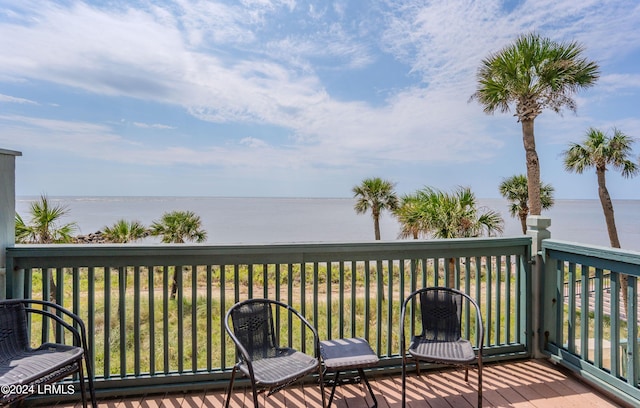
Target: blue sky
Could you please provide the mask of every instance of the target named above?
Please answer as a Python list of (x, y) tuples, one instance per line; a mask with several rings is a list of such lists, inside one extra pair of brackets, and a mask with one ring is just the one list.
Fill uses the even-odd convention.
[[(467, 101), (476, 88), (476, 73), (482, 59), (514, 40), (519, 34), (534, 31), (558, 41), (578, 40), (585, 48), (587, 57), (600, 63), (601, 77), (595, 87), (576, 95), (577, 113), (544, 111), (536, 120), (536, 138), (543, 180), (556, 188), (556, 198), (597, 198), (595, 174), (576, 175), (563, 171), (561, 153), (570, 141), (580, 141), (590, 126), (608, 130), (615, 126), (632, 137), (640, 138), (640, 3), (636, 0), (427, 1), (423, 0), (315, 1), (289, 0), (62, 1), (0, 0), (0, 147), (24, 153), (16, 161), (17, 195), (129, 195), (346, 197), (363, 178), (377, 176), (394, 181), (399, 193), (409, 193), (427, 185), (444, 189), (469, 185), (479, 198), (500, 197), (497, 188), (503, 178), (526, 171), (520, 125), (511, 114), (486, 115), (477, 103)], [(625, 179), (611, 171), (607, 178), (612, 198), (640, 199), (640, 177)], [(640, 151), (640, 141), (633, 150), (636, 162)]]

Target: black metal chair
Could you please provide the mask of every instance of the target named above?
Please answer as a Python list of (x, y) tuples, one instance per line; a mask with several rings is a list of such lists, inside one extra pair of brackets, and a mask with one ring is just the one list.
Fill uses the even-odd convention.
[[(480, 309), (477, 303), (468, 295), (458, 290), (444, 287), (431, 287), (417, 290), (410, 294), (404, 301), (401, 308), (400, 335), (402, 362), (402, 408), (406, 403), (406, 373), (408, 360), (414, 359), (418, 376), (420, 375), (419, 361), (434, 363), (465, 366), (465, 381), (468, 381), (468, 370), (470, 365), (478, 364), (478, 408), (482, 407), (482, 358), (484, 335), (484, 329)], [(462, 338), (462, 315), (463, 303), (475, 310), (476, 338), (478, 347), (477, 355), (470, 340)], [(416, 297), (420, 305), (419, 311), (421, 326), (412, 324), (413, 330), (408, 350), (406, 349), (405, 326), (405, 317), (409, 303), (415, 304)], [(421, 328), (420, 333), (416, 334), (416, 328)], [(470, 332), (465, 334), (470, 337)]]
[[(326, 407), (325, 400), (323, 375), (320, 357), (320, 344), (317, 330), (298, 312), (290, 306), (282, 302), (268, 299), (251, 299), (237, 303), (227, 311), (225, 319), (225, 328), (228, 334), (236, 345), (238, 360), (233, 369), (225, 401), (225, 407), (228, 407), (232, 394), (236, 371), (239, 370), (250, 379), (252, 388), (254, 407), (258, 407), (258, 392), (268, 391), (268, 397), (316, 370), (318, 374), (323, 407)], [(292, 348), (279, 346), (274, 326), (273, 307), (284, 309), (288, 315), (295, 316), (313, 333), (314, 341), (314, 356), (307, 355)]]
[[(0, 300), (0, 386), (12, 392), (0, 394), (0, 406), (8, 405), (21, 400), (43, 389), (43, 385), (53, 383), (78, 372), (83, 407), (87, 408), (87, 400), (83, 362), (86, 367), (86, 375), (88, 379), (91, 404), (95, 408), (96, 404), (92, 370), (87, 346), (86, 331), (83, 321), (79, 317), (53, 302), (29, 299)], [(46, 342), (35, 348), (31, 347), (29, 331), (29, 319), (33, 319), (34, 315), (41, 315), (43, 323), (48, 319), (60, 331), (68, 330), (73, 336), (73, 345), (58, 343)], [(69, 323), (63, 319), (69, 319), (74, 323)], [(59, 336), (60, 340), (65, 336)]]

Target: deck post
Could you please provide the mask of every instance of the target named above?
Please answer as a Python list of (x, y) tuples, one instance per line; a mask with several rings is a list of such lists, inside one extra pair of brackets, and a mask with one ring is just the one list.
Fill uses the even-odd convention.
[(13, 151), (4, 149), (0, 149), (0, 300), (7, 298), (7, 289), (6, 248), (15, 244), (15, 157), (23, 155), (21, 152)]
[(545, 261), (542, 255), (542, 240), (551, 238), (551, 234), (548, 228), (551, 224), (551, 218), (536, 215), (527, 217), (527, 236), (532, 237), (532, 253), (531, 298), (531, 327), (533, 331), (531, 334), (532, 358), (541, 358), (545, 357), (542, 351), (544, 347), (543, 314), (544, 310), (544, 285)]

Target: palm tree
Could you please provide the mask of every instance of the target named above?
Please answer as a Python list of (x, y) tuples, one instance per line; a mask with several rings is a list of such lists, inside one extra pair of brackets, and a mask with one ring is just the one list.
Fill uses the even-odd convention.
[[(188, 241), (203, 242), (206, 240), (207, 235), (206, 231), (202, 229), (200, 217), (193, 212), (189, 211), (174, 211), (172, 212), (164, 213), (161, 220), (152, 222), (149, 233), (153, 236), (161, 236), (161, 242), (166, 243), (184, 243)], [(177, 292), (178, 269), (174, 269), (172, 288), (171, 291), (171, 298), (174, 299)]]
[(361, 214), (365, 213), (369, 210), (371, 210), (374, 223), (375, 240), (380, 240), (380, 232), (379, 219), (382, 211), (385, 210), (393, 211), (397, 209), (398, 205), (398, 198), (394, 190), (394, 183), (378, 178), (370, 178), (362, 181), (360, 185), (356, 186), (352, 189), (354, 196), (357, 200), (354, 206), (356, 213)]
[[(39, 200), (32, 203), (30, 207), (30, 213), (31, 219), (29, 224), (25, 223), (21, 216), (16, 213), (15, 236), (17, 243), (34, 243), (41, 244), (64, 243), (69, 243), (73, 241), (73, 233), (77, 230), (77, 225), (73, 222), (64, 224), (60, 224), (60, 219), (67, 215), (68, 211), (67, 207), (63, 205), (52, 205), (46, 195), (41, 195)], [(52, 270), (48, 268), (47, 273), (50, 284), (50, 291), (49, 295), (51, 300), (55, 301), (56, 297), (56, 285), (53, 276)]]
[(421, 234), (424, 234), (425, 230), (420, 215), (420, 210), (421, 202), (420, 197), (417, 193), (402, 196), (398, 206), (394, 212), (394, 214), (398, 220), (401, 226), (401, 230), (399, 234), (399, 238), (409, 238), (418, 239)]
[(77, 225), (73, 222), (64, 224), (60, 224), (60, 219), (67, 215), (68, 211), (67, 207), (63, 205), (52, 205), (46, 195), (41, 195), (40, 200), (32, 202), (30, 209), (31, 220), (28, 224), (16, 213), (16, 242), (21, 243), (35, 243), (39, 244), (62, 243), (69, 243), (73, 241), (73, 233), (77, 230)]
[(144, 225), (138, 221), (133, 221), (129, 222), (121, 218), (110, 227), (105, 226), (103, 229), (103, 235), (107, 241), (115, 243), (127, 243), (136, 241), (147, 236), (148, 232)]
[[(620, 243), (615, 222), (614, 209), (606, 184), (605, 174), (609, 167), (619, 170), (624, 178), (628, 178), (637, 174), (639, 169), (637, 165), (629, 159), (634, 139), (628, 136), (618, 129), (613, 128), (613, 136), (609, 136), (600, 130), (593, 128), (588, 128), (583, 144), (571, 143), (569, 149), (563, 152), (566, 171), (582, 174), (585, 169), (595, 168), (597, 177), (598, 192), (605, 219), (611, 247), (620, 248)], [(621, 285), (623, 289), (623, 298), (626, 309), (627, 306), (627, 280), (626, 275), (621, 275)]]
[[(526, 223), (526, 219), (529, 213), (527, 178), (525, 175), (515, 175), (503, 180), (499, 186), (499, 190), (502, 196), (506, 198), (510, 203), (510, 213), (512, 217), (520, 219), (523, 234), (526, 234), (527, 228)], [(540, 183), (540, 196), (542, 209), (546, 210), (552, 207), (554, 203), (553, 194), (555, 189), (549, 184)]]
[(531, 215), (540, 215), (542, 208), (540, 186), (540, 165), (535, 145), (534, 128), (534, 120), (544, 109), (548, 108), (559, 114), (565, 107), (575, 112), (576, 104), (572, 97), (578, 90), (592, 86), (599, 77), (599, 66), (583, 57), (584, 48), (576, 42), (562, 44), (532, 33), (519, 36), (515, 42), (483, 60), (477, 75), (478, 88), (471, 98), (483, 105), (485, 113), (492, 114), (496, 111), (509, 112), (511, 104), (515, 105), (515, 114), (522, 127), (523, 142), (526, 155), (529, 206)]
[(190, 211), (175, 211), (164, 213), (161, 220), (153, 222), (150, 228), (150, 234), (153, 236), (161, 236), (161, 242), (166, 243), (175, 243), (196, 242), (200, 243), (205, 241), (207, 236), (207, 232), (201, 229), (201, 220), (199, 216)]
[(595, 167), (598, 185), (598, 192), (604, 214), (611, 246), (615, 248), (620, 248), (620, 244), (615, 223), (613, 205), (606, 184), (605, 176), (608, 166), (621, 171), (622, 176), (626, 178), (634, 176), (638, 173), (638, 166), (629, 158), (634, 140), (619, 130), (614, 128), (612, 137), (595, 128), (589, 128), (583, 144), (571, 143), (569, 149), (564, 152), (564, 162), (566, 171), (582, 174), (585, 169)]
[[(461, 238), (478, 237), (485, 234), (490, 236), (503, 231), (503, 220), (497, 212), (491, 210), (478, 208), (475, 195), (469, 188), (461, 187), (451, 193), (449, 193), (427, 187), (402, 202), (407, 204), (398, 218), (402, 226), (401, 236), (407, 237), (410, 233), (414, 238), (420, 235), (435, 238)], [(455, 258), (449, 258), (449, 284), (454, 286), (455, 268)]]
[(434, 238), (462, 238), (477, 237), (485, 235), (492, 236), (503, 232), (503, 220), (499, 213), (492, 210), (477, 207), (477, 200), (474, 193), (467, 187), (460, 187), (451, 193), (445, 192), (428, 187), (417, 193), (421, 204), (417, 207), (425, 233)]

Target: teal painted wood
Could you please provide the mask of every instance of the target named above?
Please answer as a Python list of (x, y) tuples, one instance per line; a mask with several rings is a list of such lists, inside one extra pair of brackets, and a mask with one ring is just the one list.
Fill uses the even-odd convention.
[[(610, 301), (611, 315), (611, 332), (610, 336), (611, 352), (611, 375), (614, 377), (619, 377), (621, 370), (621, 362), (619, 353), (620, 335), (620, 325), (619, 302), (619, 298), (616, 296), (612, 296)], [(616, 293), (620, 290), (619, 279), (619, 275), (615, 274), (612, 274), (611, 279), (611, 293)]]
[[(154, 375), (156, 373), (156, 369), (155, 362), (156, 364), (155, 343), (156, 345), (155, 324), (156, 317), (155, 314), (155, 294), (154, 285), (151, 283), (154, 282), (154, 267), (147, 265), (147, 273), (148, 271), (147, 281), (150, 282), (148, 285), (148, 292), (149, 316), (148, 320), (149, 328), (149, 371), (150, 375)], [(95, 349), (95, 342), (94, 344), (92, 349)]]
[[(640, 365), (639, 356), (638, 343), (640, 339), (638, 336), (638, 324), (628, 324), (627, 343), (627, 366), (627, 372), (625, 373), (629, 383), (633, 385), (638, 385), (639, 381), (639, 369)], [(628, 305), (626, 314), (628, 322), (638, 322), (637, 299), (637, 278), (633, 276), (628, 276), (627, 293), (627, 297)]]
[[(213, 269), (212, 265), (207, 265), (206, 276), (206, 325), (207, 329), (206, 338), (206, 351), (207, 359), (206, 361), (207, 371), (211, 371), (213, 368), (213, 316), (214, 309), (213, 302)], [(222, 266), (219, 276), (220, 288), (219, 296), (220, 300), (218, 306), (218, 318), (221, 324), (221, 333), (225, 333), (222, 329), (224, 322), (226, 298), (226, 275)], [(221, 361), (221, 369), (226, 368), (226, 341), (220, 341)], [(279, 264), (276, 276), (276, 281), (279, 286)]]
[(581, 331), (580, 342), (581, 340), (580, 349), (582, 360), (591, 361), (589, 355), (589, 338), (588, 331), (585, 331), (584, 327), (589, 327), (588, 319), (589, 315), (589, 297), (584, 295), (589, 293), (589, 277), (588, 268), (582, 267), (581, 270), (581, 277), (580, 281), (581, 285), (580, 308), (580, 323)]
[[(223, 314), (231, 303), (231, 292), (236, 302), (254, 294), (286, 300), (319, 324), (322, 337), (341, 333), (340, 337), (366, 336), (382, 359), (381, 367), (397, 365), (400, 361), (397, 349), (399, 304), (411, 290), (428, 285), (449, 283), (482, 299), (483, 317), (493, 332), (485, 350), (487, 361), (526, 356), (529, 348), (527, 330), (530, 311), (524, 310), (527, 305), (530, 239), (512, 238), (405, 242), (254, 246), (157, 245), (153, 246), (73, 246), (57, 248), (23, 246), (10, 249), (11, 262), (22, 267), (29, 276), (43, 266), (60, 269), (56, 277), (66, 284), (64, 268), (75, 268), (80, 279), (72, 278), (73, 291), (93, 299), (92, 305), (106, 300), (105, 306), (86, 309), (92, 315), (90, 341), (100, 357), (98, 377), (99, 388), (104, 391), (112, 389), (122, 395), (152, 386), (176, 386), (182, 381), (224, 382), (229, 376), (233, 352), (223, 329)], [(289, 345), (308, 351), (309, 344), (299, 344), (299, 330), (287, 330)], [(207, 316), (206, 335), (194, 331), (196, 320)], [(130, 302), (131, 288), (125, 287), (128, 272), (137, 296)], [(517, 290), (511, 291), (509, 273), (513, 266)], [(174, 273), (177, 284), (175, 299), (170, 299)], [(279, 328), (285, 329), (292, 325), (277, 317)], [(116, 351), (112, 352), (96, 349), (112, 343)], [(80, 303), (75, 294), (64, 299), (71, 303)], [(340, 293), (339, 308), (334, 305), (336, 288)], [(262, 283), (273, 277), (274, 270), (276, 283), (267, 286)], [(206, 305), (206, 313), (198, 311), (199, 300)], [(113, 322), (120, 333), (108, 332)], [(103, 333), (97, 323), (108, 323)], [(454, 282), (450, 282), (448, 271), (454, 272)], [(339, 276), (339, 284), (331, 280), (334, 275)], [(92, 284), (84, 281), (93, 274)], [(514, 309), (512, 330), (510, 310)], [(466, 327), (471, 319), (465, 313)], [(126, 342), (131, 336), (138, 337), (132, 342)], [(500, 324), (509, 321), (507, 329)]]
[[(545, 310), (545, 329), (550, 329), (549, 342), (545, 348), (556, 361), (572, 369), (578, 371), (580, 375), (624, 400), (637, 404), (640, 397), (640, 388), (638, 376), (638, 331), (637, 278), (640, 274), (640, 252), (592, 246), (545, 239), (542, 245), (546, 266), (545, 281), (556, 281), (556, 291), (544, 291), (544, 304), (562, 299), (553, 309), (555, 315), (550, 316)], [(621, 311), (622, 305), (620, 299), (621, 273), (627, 274), (630, 283), (627, 289), (628, 306), (623, 317)], [(610, 362), (605, 363), (605, 343), (609, 349), (608, 355)], [(605, 295), (609, 306), (605, 312)], [(604, 330), (607, 323), (609, 327), (608, 333)], [(580, 329), (575, 325), (579, 322)]]
[(576, 332), (575, 328), (576, 324), (576, 294), (574, 281), (576, 282), (576, 267), (575, 263), (571, 262), (568, 265), (568, 281), (569, 285), (568, 304), (568, 320), (567, 341), (568, 349), (571, 353), (575, 353), (575, 346)]
[(604, 338), (604, 318), (603, 314), (604, 308), (603, 279), (603, 270), (600, 268), (595, 268), (595, 301), (594, 320), (595, 324), (594, 333), (594, 339), (596, 346), (594, 350), (594, 363), (596, 367), (603, 368), (603, 348), (602, 346)]

